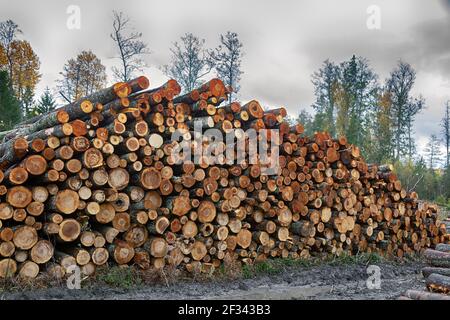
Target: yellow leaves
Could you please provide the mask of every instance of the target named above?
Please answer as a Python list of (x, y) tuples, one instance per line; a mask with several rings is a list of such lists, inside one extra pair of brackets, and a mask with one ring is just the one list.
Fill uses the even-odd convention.
[(0, 47), (0, 67), (1, 67), (7, 64), (8, 61), (7, 58), (4, 48), (1, 45)]
[(391, 93), (387, 91), (385, 91), (379, 96), (378, 101), (378, 105), (382, 108), (386, 110), (389, 110), (392, 104), (391, 95)]
[(11, 43), (10, 48), (12, 64), (12, 75), (11, 79), (15, 93), (19, 100), (21, 99), (26, 88), (31, 88), (33, 91), (41, 76), (39, 73), (40, 63), (39, 59), (33, 50), (29, 42), (24, 40), (16, 40)]
[(90, 51), (82, 51), (77, 57), (71, 59), (64, 65), (64, 69), (61, 73), (63, 80), (59, 80), (59, 88), (70, 100), (74, 101), (101, 89), (104, 85), (106, 81), (106, 69), (102, 64), (100, 59), (95, 54)]
[(340, 83), (336, 81), (337, 82), (333, 83), (332, 90), (333, 98), (336, 104), (337, 111), (336, 124), (336, 130), (339, 135), (346, 135), (349, 123), (348, 119), (349, 105), (349, 98), (347, 93)]

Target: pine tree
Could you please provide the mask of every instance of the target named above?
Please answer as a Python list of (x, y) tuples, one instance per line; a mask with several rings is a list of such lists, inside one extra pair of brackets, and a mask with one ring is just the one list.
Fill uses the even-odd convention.
[(340, 70), (338, 66), (326, 59), (320, 69), (312, 75), (312, 81), (316, 98), (316, 100), (313, 105), (317, 116), (315, 122), (318, 130), (323, 130), (328, 131), (333, 137), (336, 133), (336, 98), (335, 92), (337, 89), (339, 78), (339, 74)]
[(53, 110), (55, 110), (56, 106), (56, 103), (48, 87), (46, 87), (38, 102), (35, 106), (32, 111), (33, 116), (47, 113)]
[(340, 82), (346, 96), (348, 123), (345, 134), (351, 143), (355, 144), (361, 147), (364, 153), (369, 147), (371, 138), (369, 129), (373, 116), (374, 106), (376, 102), (378, 89), (377, 76), (370, 67), (368, 61), (364, 58), (353, 55), (351, 59), (341, 64), (341, 77)]
[(32, 107), (34, 104), (34, 92), (32, 88), (28, 86), (27, 86), (22, 96), (22, 98), (20, 102), (21, 103), (22, 117), (26, 117), (25, 118), (29, 117), (32, 111)]
[(394, 154), (394, 158), (398, 160), (405, 156), (412, 157), (414, 150), (413, 125), (415, 117), (424, 107), (424, 102), (422, 98), (415, 99), (411, 97), (411, 90), (415, 82), (416, 76), (415, 70), (408, 64), (400, 61), (395, 69), (391, 73), (386, 82), (386, 87), (390, 94), (392, 103), (391, 111)]
[(303, 125), (305, 134), (309, 136), (310, 136), (314, 133), (313, 126), (313, 118), (310, 113), (308, 113), (305, 109), (301, 109), (300, 112), (295, 120), (296, 123)]
[(0, 71), (0, 129), (2, 131), (11, 129), (14, 125), (20, 121), (21, 117), (20, 105), (18, 101), (15, 97), (10, 85), (9, 75), (7, 71)]

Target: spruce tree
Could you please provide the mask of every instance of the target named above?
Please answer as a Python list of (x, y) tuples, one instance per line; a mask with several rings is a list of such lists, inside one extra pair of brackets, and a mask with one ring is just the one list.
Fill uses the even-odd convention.
[(12, 128), (15, 124), (19, 122), (21, 118), (21, 114), (20, 105), (13, 93), (11, 89), (9, 76), (7, 71), (0, 71), (0, 130), (4, 131)]

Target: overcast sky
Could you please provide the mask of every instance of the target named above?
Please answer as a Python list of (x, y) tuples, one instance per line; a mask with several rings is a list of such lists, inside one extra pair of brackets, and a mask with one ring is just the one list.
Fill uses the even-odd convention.
[[(192, 32), (205, 39), (208, 47), (215, 47), (218, 43), (218, 35), (229, 30), (237, 32), (244, 45), (243, 71), (240, 98), (243, 102), (256, 97), (265, 107), (285, 106), (294, 116), (301, 107), (311, 112), (311, 105), (314, 100), (311, 75), (326, 58), (339, 63), (354, 54), (366, 57), (383, 82), (399, 59), (409, 62), (418, 72), (413, 94), (425, 96), (427, 108), (418, 118), (416, 124), (417, 141), (421, 150), (430, 133), (439, 133), (438, 123), (442, 117), (445, 101), (450, 100), (450, 0), (393, 0), (380, 1), (351, 0), (277, 1), (237, 0), (148, 1), (128, 0), (80, 1), (70, 0), (10, 1), (0, 0), (0, 21), (11, 19), (18, 23), (23, 32), (23, 38), (29, 41), (40, 59), (42, 79), (38, 86), (38, 94), (47, 86), (53, 87), (65, 62), (83, 50), (91, 49), (109, 69), (116, 62), (113, 43), (109, 36), (111, 29), (112, 10), (123, 11), (131, 18), (136, 29), (143, 33), (143, 39), (149, 44), (152, 54), (145, 57), (149, 67), (144, 71), (155, 87), (167, 79), (158, 68), (170, 61), (169, 46), (185, 32)], [(68, 30), (66, 23), (69, 16), (66, 12), (69, 5), (78, 5), (81, 11), (81, 28), (77, 30)], [(370, 15), (367, 10), (373, 4), (380, 9), (381, 29), (369, 30), (366, 23)]]

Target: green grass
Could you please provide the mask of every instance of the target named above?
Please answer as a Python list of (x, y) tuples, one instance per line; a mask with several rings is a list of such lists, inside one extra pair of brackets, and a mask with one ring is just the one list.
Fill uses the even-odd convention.
[(333, 256), (328, 259), (327, 263), (330, 265), (341, 265), (364, 264), (372, 264), (379, 263), (385, 261), (385, 258), (375, 253), (362, 253), (354, 255), (349, 255), (345, 254), (338, 256)]
[(116, 266), (108, 269), (104, 272), (99, 273), (97, 276), (97, 280), (101, 281), (105, 283), (110, 286), (115, 287), (127, 289), (134, 288), (142, 284), (143, 283), (142, 279), (139, 274), (134, 268), (130, 267), (120, 267)]

